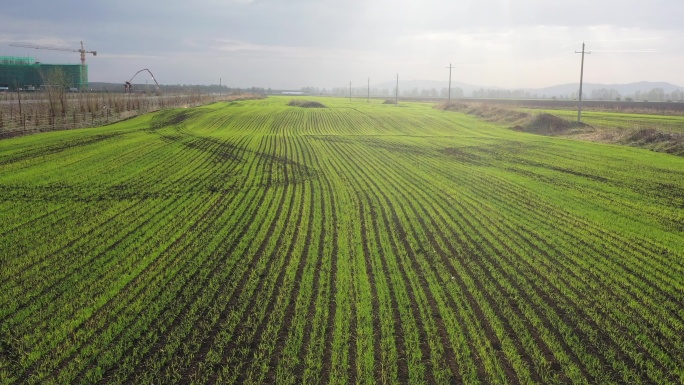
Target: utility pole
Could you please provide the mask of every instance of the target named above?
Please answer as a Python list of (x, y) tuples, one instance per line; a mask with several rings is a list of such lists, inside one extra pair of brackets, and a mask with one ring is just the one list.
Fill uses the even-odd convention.
[(452, 69), (454, 68), (451, 63), (450, 63), (449, 67), (447, 67), (449, 70), (449, 80), (448, 97), (448, 104), (450, 104), (450, 100), (451, 86), (451, 79)]
[(352, 97), (352, 83), (350, 80), (349, 87), (349, 99), (351, 103)]
[(575, 51), (575, 53), (581, 53), (582, 55), (581, 66), (580, 85), (579, 89), (578, 106), (578, 123), (582, 122), (581, 121), (582, 98), (583, 76), (584, 55), (586, 54), (590, 54), (592, 52), (585, 52), (585, 43), (583, 42), (582, 48), (582, 52)]
[(219, 93), (219, 97), (221, 100), (222, 92), (222, 78), (220, 78)]
[(368, 78), (368, 82), (367, 95), (367, 103), (369, 103), (370, 95), (370, 78)]
[(397, 74), (396, 84), (395, 93), (395, 105), (398, 106), (398, 89), (399, 79), (399, 75)]

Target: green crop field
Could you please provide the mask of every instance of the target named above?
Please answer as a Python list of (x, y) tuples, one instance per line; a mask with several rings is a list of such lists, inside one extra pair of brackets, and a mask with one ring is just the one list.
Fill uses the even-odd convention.
[(289, 98), (270, 98), (159, 112), (105, 127), (46, 133), (0, 141), (0, 383), (59, 384), (125, 383), (430, 384), (582, 383), (679, 384), (684, 382), (684, 158), (637, 149), (519, 133), (457, 113), (435, 110), (428, 104), (387, 105), (363, 100), (316, 99), (329, 108), (288, 107)]

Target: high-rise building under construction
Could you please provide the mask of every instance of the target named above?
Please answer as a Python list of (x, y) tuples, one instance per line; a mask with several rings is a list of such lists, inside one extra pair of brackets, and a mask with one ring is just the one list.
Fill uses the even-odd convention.
[[(43, 86), (60, 86), (71, 88), (84, 89), (88, 84), (88, 72), (87, 65), (84, 66), (76, 64), (72, 65), (60, 64), (48, 64), (37, 62), (31, 57), (0, 56), (0, 87), (12, 90), (19, 88), (26, 90), (36, 90)], [(62, 84), (47, 84), (54, 79), (63, 79)], [(53, 76), (54, 74), (60, 72), (65, 76)]]

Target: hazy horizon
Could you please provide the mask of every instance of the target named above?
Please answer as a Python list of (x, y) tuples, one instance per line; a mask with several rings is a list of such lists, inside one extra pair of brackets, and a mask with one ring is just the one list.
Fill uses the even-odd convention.
[[(42, 0), (4, 4), (0, 22), (0, 55), (31, 56), (43, 62), (79, 63), (79, 53), (10, 47), (12, 42), (77, 48), (83, 39), (87, 50), (98, 51), (98, 56), (87, 55), (91, 82), (124, 82), (142, 68), (149, 68), (162, 84), (219, 84), (237, 87), (264, 87), (295, 89), (306, 86), (327, 88), (366, 83), (368, 78), (375, 84), (392, 81), (398, 72), (401, 80), (448, 81), (449, 63), (453, 64), (452, 81), (503, 88), (539, 88), (579, 81), (580, 55), (583, 40), (591, 54), (586, 56), (584, 81), (589, 83), (618, 84), (642, 81), (661, 81), (684, 86), (684, 74), (679, 68), (684, 58), (684, 29), (678, 19), (684, 9), (684, 4), (665, 1), (575, 1), (547, 2), (540, 0), (503, 0), (450, 2), (433, 0), (421, 2), (386, 1), (240, 0), (227, 1), (205, 0), (193, 2), (165, 1), (95, 3), (69, 0), (58, 3)], [(142, 73), (135, 81), (146, 81)]]

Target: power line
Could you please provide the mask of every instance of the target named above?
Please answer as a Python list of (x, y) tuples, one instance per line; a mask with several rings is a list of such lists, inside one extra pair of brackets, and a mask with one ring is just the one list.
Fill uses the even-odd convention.
[(582, 96), (583, 76), (584, 57), (585, 53), (588, 54), (592, 53), (590, 52), (585, 52), (585, 44), (583, 41), (582, 46), (582, 50), (581, 52), (575, 51), (575, 53), (581, 53), (582, 55), (581, 66), (580, 83), (578, 103), (578, 123), (582, 122), (581, 121)]
[[(606, 39), (590, 40), (590, 42), (615, 42), (636, 41), (650, 41), (654, 40), (673, 39), (672, 37), (660, 36), (656, 37), (638, 38), (613, 39)], [(674, 37), (675, 40), (678, 37)], [(679, 38), (684, 37), (683, 35)]]
[(595, 50), (592, 52), (609, 53), (662, 53), (666, 51), (658, 50)]

